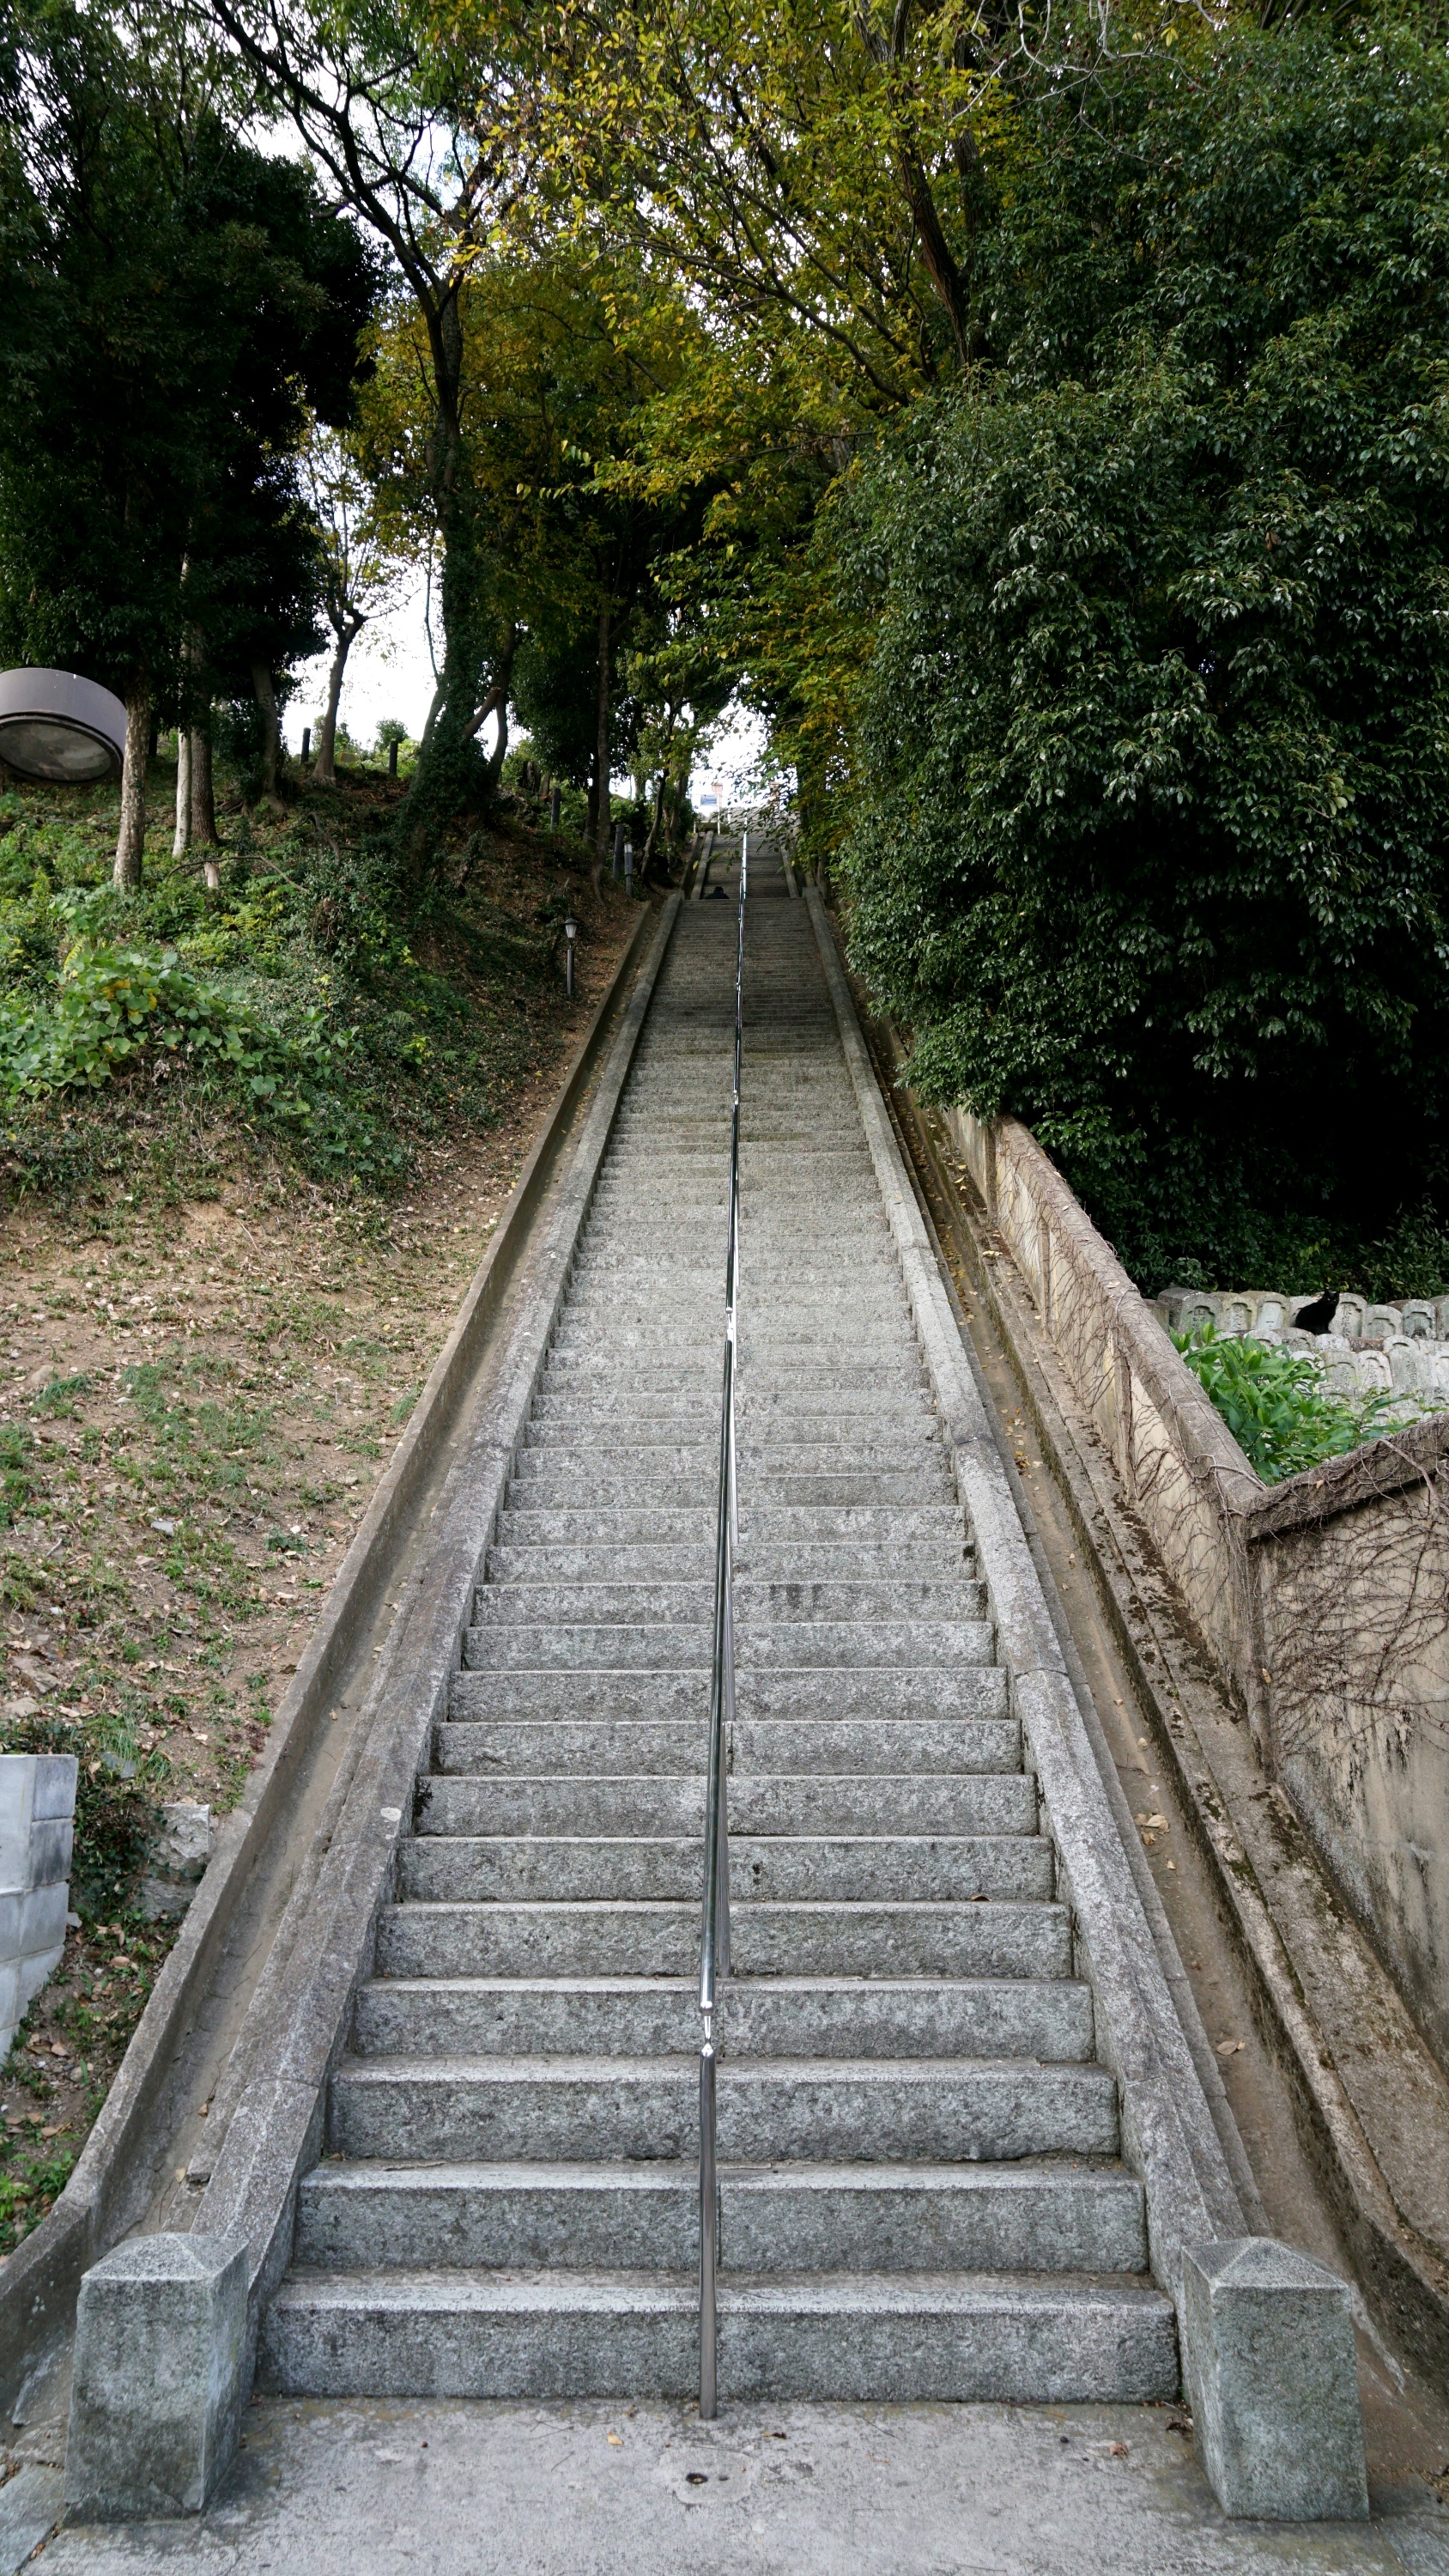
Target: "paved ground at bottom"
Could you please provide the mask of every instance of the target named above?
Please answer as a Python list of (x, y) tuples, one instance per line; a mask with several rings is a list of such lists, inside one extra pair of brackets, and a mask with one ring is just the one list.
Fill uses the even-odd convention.
[(276, 2401), (250, 2408), (246, 2445), (212, 2509), (196, 2522), (63, 2530), (34, 2562), (49, 2576), (131, 2576), (140, 2569), (198, 2576), (397, 2576), (712, 2576), (1067, 2576), (1449, 2576), (1449, 2515), (1422, 2484), (1377, 2494), (1369, 2525), (1268, 2526), (1224, 2521), (1168, 2408), (808, 2405), (732, 2409), (709, 2427), (680, 2405)]

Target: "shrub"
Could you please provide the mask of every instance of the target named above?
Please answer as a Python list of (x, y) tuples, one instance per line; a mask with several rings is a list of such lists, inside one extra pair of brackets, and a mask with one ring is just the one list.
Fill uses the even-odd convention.
[(0, 1099), (34, 1098), (65, 1088), (98, 1088), (124, 1063), (149, 1049), (217, 1066), (274, 1116), (306, 1127), (312, 1116), (312, 1103), (296, 1085), (308, 1071), (325, 1077), (349, 1046), (349, 1032), (326, 1032), (320, 1010), (308, 1010), (299, 1033), (287, 1036), (262, 1021), (218, 986), (202, 982), (180, 963), (175, 949), (118, 948), (83, 939), (70, 950), (54, 988), (36, 1000), (26, 993), (0, 1001)]
[(925, 400), (885, 436), (824, 520), (840, 612), (865, 638), (844, 861), (854, 962), (915, 1038), (910, 1077), (925, 1094), (1028, 1119), (1149, 1291), (1196, 1263), (1230, 1281), (1320, 1270), (1310, 1248), (1390, 1238), (1408, 1208), (1449, 1209), (1449, 615), (1449, 63), (1404, 29), (1256, 31), (1231, 20), (1085, 89), (1022, 96), (1011, 117), (999, 203), (975, 258), (988, 356), (966, 386)]
[(1209, 1324), (1186, 1336), (1173, 1336), (1176, 1346), (1228, 1425), (1250, 1463), (1266, 1483), (1272, 1483), (1348, 1451), (1390, 1427), (1399, 1407), (1383, 1393), (1361, 1400), (1326, 1390), (1317, 1365), (1309, 1356), (1240, 1337), (1218, 1338)]

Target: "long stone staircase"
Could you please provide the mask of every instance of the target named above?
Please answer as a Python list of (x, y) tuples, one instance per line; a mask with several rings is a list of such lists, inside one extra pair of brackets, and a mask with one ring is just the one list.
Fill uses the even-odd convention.
[[(721, 2396), (1143, 2400), (1177, 2393), (1174, 2312), (1147, 2276), (1142, 2185), (1120, 2160), (1116, 2080), (1094, 2057), (1093, 2019), (951, 1479), (807, 911), (768, 857), (752, 862), (746, 957), (737, 1622), (738, 1708), (729, 1764), (733, 1978), (725, 1989), (719, 2075)], [(697, 2387), (697, 1989), (735, 932), (734, 901), (684, 906), (630, 1075), (455, 1682), (331, 2098), (327, 2152), (301, 2187), (292, 2268), (264, 2323), (261, 2384), (294, 2394), (687, 2395)]]

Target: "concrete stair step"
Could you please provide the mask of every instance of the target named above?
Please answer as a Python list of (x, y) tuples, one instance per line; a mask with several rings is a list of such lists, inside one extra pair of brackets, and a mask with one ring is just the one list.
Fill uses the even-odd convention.
[[(879, 1190), (868, 1149), (862, 1140), (814, 1143), (779, 1127), (769, 1136), (742, 1131), (740, 1145), (741, 1185), (779, 1194), (785, 1200), (819, 1206), (806, 1174), (812, 1172), (858, 1183), (863, 1197), (869, 1191), (879, 1209)], [(621, 1118), (604, 1172), (611, 1187), (648, 1191), (657, 1167), (648, 1149), (649, 1124), (630, 1128)], [(730, 1125), (727, 1118), (703, 1131), (691, 1145), (672, 1137), (668, 1146), (669, 1169), (690, 1173), (701, 1186), (720, 1183), (721, 1161), (727, 1166)], [(777, 1148), (784, 1141), (793, 1146), (788, 1158), (782, 1158)]]
[[(721, 1385), (722, 1329), (717, 1303), (703, 1308), (688, 1339), (662, 1337), (655, 1349), (601, 1350), (593, 1336), (574, 1336), (566, 1321), (553, 1345), (540, 1386), (549, 1394), (613, 1386), (647, 1393), (655, 1387), (689, 1392), (699, 1387), (717, 1406)], [(883, 1351), (873, 1365), (843, 1346), (822, 1347), (818, 1361), (798, 1371), (798, 1383), (809, 1392), (868, 1394), (875, 1388), (914, 1393), (921, 1388), (920, 1364), (907, 1350)], [(796, 1373), (765, 1376), (762, 1363), (750, 1357), (754, 1386), (780, 1394), (796, 1381)], [(740, 1402), (745, 1401), (747, 1383), (745, 1361), (751, 1346), (747, 1330), (741, 1336)]]
[[(1115, 2078), (1098, 2065), (1026, 2064), (1013, 2059), (753, 2060), (725, 2056), (717, 2071), (719, 2157), (726, 2163), (1003, 2161), (1047, 2155), (1115, 2157), (1119, 2143)], [(698, 2062), (692, 2053), (675, 2058), (374, 2058), (345, 2060), (332, 2078), (328, 2144), (348, 2159), (385, 2157), (393, 2162), (695, 2160), (698, 2140)]]
[[(994, 1649), (990, 1623), (971, 1619), (880, 1621), (739, 1621), (736, 1633), (736, 1673), (828, 1666), (860, 1671), (887, 1666), (910, 1672), (937, 1665), (949, 1669), (990, 1663)], [(681, 1672), (710, 1667), (713, 1650), (712, 1626), (681, 1621), (648, 1625), (563, 1623), (472, 1626), (463, 1635), (464, 1659), (469, 1670), (657, 1670)]]
[(866, 1381), (842, 1386), (827, 1377), (815, 1382), (792, 1377), (785, 1385), (746, 1381), (742, 1371), (737, 1396), (739, 1422), (756, 1433), (776, 1419), (802, 1421), (820, 1414), (838, 1422), (879, 1420), (902, 1421), (915, 1417), (934, 1422), (939, 1418), (928, 1391), (923, 1385), (883, 1386)]
[[(1011, 1716), (985, 1713), (979, 1716), (897, 1717), (886, 1726), (871, 1718), (737, 1719), (730, 1744), (733, 1762), (743, 1772), (786, 1770), (827, 1781), (848, 1764), (852, 1776), (996, 1774), (1021, 1767), (1020, 1724)], [(446, 1776), (462, 1773), (498, 1779), (539, 1774), (683, 1776), (704, 1774), (707, 1748), (701, 1709), (689, 1716), (627, 1717), (604, 1712), (592, 1718), (564, 1714), (470, 1719), (460, 1712), (437, 1727), (434, 1750), (434, 1772)], [(460, 1676), (454, 1685), (454, 1710), (466, 1710), (465, 1684), (483, 1677)], [(563, 1679), (559, 1676), (528, 1676), (530, 1681)]]
[[(1035, 1781), (1023, 1771), (996, 1775), (879, 1774), (849, 1777), (730, 1775), (727, 1811), (732, 1835), (892, 1833), (1035, 1835), (1038, 1823)], [(418, 1785), (416, 1831), (423, 1837), (516, 1834), (678, 1835), (692, 1838), (697, 1851), (705, 1817), (703, 1769), (684, 1778), (643, 1775), (426, 1776)]]
[[(782, 1281), (741, 1280), (741, 1304), (746, 1320), (746, 1353), (752, 1365), (766, 1365), (771, 1355), (799, 1345), (827, 1364), (833, 1355), (857, 1360), (879, 1340), (899, 1351), (910, 1348), (910, 1315), (903, 1288), (889, 1284), (878, 1294), (858, 1294), (842, 1284), (839, 1271), (823, 1267), (819, 1277), (805, 1280), (796, 1273)], [(571, 1293), (570, 1328), (620, 1352), (658, 1347), (661, 1341), (687, 1333), (717, 1347), (723, 1264), (709, 1269), (703, 1285), (675, 1283), (667, 1273), (651, 1270), (646, 1287), (581, 1279)], [(820, 1329), (820, 1308), (828, 1302), (829, 1330)], [(769, 1311), (769, 1331), (761, 1331), (759, 1318)]]
[[(609, 1507), (619, 1511), (705, 1509), (713, 1522), (717, 1511), (718, 1442), (701, 1440), (692, 1463), (678, 1455), (625, 1444), (556, 1452), (537, 1448), (520, 1451), (504, 1508), (551, 1512)], [(951, 1499), (951, 1477), (940, 1449), (923, 1444), (914, 1461), (852, 1463), (842, 1450), (833, 1466), (822, 1465), (818, 1448), (806, 1452), (802, 1443), (801, 1463), (793, 1464), (783, 1448), (764, 1463), (738, 1454), (742, 1538), (749, 1514), (756, 1508), (882, 1506), (940, 1503)]]
[(509, 1535), (489, 1549), (486, 1566), (486, 1586), (577, 1585), (646, 1582), (666, 1575), (671, 1581), (713, 1586), (714, 1546), (706, 1541), (669, 1545), (625, 1541), (613, 1546), (601, 1540), (587, 1546), (515, 1545), (509, 1532), (509, 1515), (499, 1525)]
[[(739, 1728), (760, 1719), (865, 1720), (880, 1726), (903, 1719), (994, 1717), (1006, 1713), (1007, 1676), (999, 1665), (964, 1666), (904, 1672), (893, 1668), (797, 1667), (780, 1671), (742, 1669), (736, 1676), (737, 1725), (731, 1757), (739, 1768), (817, 1769), (818, 1763), (757, 1763), (744, 1757)], [(686, 1718), (697, 1725), (707, 1702), (697, 1668), (680, 1671), (458, 1671), (451, 1680), (449, 1706), (452, 1720), (541, 1716), (592, 1721), (623, 1716), (643, 1720)], [(858, 1760), (845, 1752), (843, 1735), (838, 1767), (849, 1771), (917, 1767), (913, 1761)], [(928, 1767), (945, 1770), (980, 1767), (947, 1756)], [(866, 1741), (857, 1730), (849, 1742)]]
[[(688, 1204), (670, 1210), (657, 1235), (626, 1219), (583, 1240), (571, 1267), (571, 1297), (585, 1303), (591, 1295), (652, 1297), (656, 1286), (678, 1288), (686, 1282), (713, 1282), (716, 1296), (721, 1293), (724, 1258), (724, 1202), (708, 1209)], [(742, 1219), (741, 1288), (757, 1309), (786, 1287), (794, 1309), (841, 1278), (831, 1232), (817, 1223), (810, 1227), (771, 1224), (747, 1240)], [(856, 1304), (874, 1303), (884, 1310), (902, 1289), (884, 1220), (868, 1222), (849, 1208), (840, 1212), (852, 1233), (852, 1255), (847, 1294)]]
[(619, 1542), (665, 1550), (678, 1546), (698, 1545), (708, 1550), (712, 1567), (717, 1514), (714, 1502), (685, 1507), (591, 1505), (580, 1509), (541, 1510), (510, 1502), (499, 1519), (499, 1539), (509, 1545), (611, 1546)]
[(769, 1542), (747, 1535), (742, 1524), (740, 1548), (735, 1560), (738, 1583), (806, 1584), (815, 1583), (849, 1586), (858, 1599), (860, 1587), (906, 1584), (957, 1585), (975, 1580), (975, 1555), (959, 1533), (936, 1540), (919, 1539), (897, 1545), (878, 1540), (797, 1540), (792, 1546)]
[[(961, 1502), (920, 1502), (882, 1509), (876, 1504), (818, 1504), (805, 1510), (778, 1510), (741, 1493), (741, 1562), (756, 1548), (833, 1547), (837, 1539), (856, 1546), (911, 1548), (936, 1541), (967, 1552)], [(582, 1510), (538, 1510), (516, 1493), (499, 1521), (499, 1536), (512, 1546), (606, 1546), (624, 1539), (633, 1546), (704, 1546), (712, 1551), (715, 1540), (715, 1497), (683, 1509), (645, 1504), (590, 1504)]]
[[(861, 1387), (839, 1389), (823, 1382), (813, 1386), (738, 1390), (736, 1435), (770, 1443), (799, 1438), (836, 1442), (861, 1438), (861, 1425), (887, 1426), (911, 1439), (939, 1426), (924, 1391), (910, 1386), (883, 1392)], [(707, 1387), (641, 1391), (603, 1380), (591, 1391), (544, 1392), (534, 1399), (529, 1438), (571, 1430), (592, 1442), (620, 1428), (657, 1441), (661, 1431), (681, 1422), (691, 1427), (702, 1417), (717, 1437), (720, 1406), (719, 1371)]]
[[(766, 2169), (727, 2163), (719, 2173), (719, 2257), (726, 2274), (835, 2273), (1143, 2273), (1147, 2257), (1142, 2185), (1119, 2169), (1045, 2161), (1028, 2165), (927, 2165), (815, 2164)], [(319, 2166), (299, 2189), (294, 2263), (320, 2269), (618, 2269), (642, 2272), (687, 2272), (699, 2259), (698, 2175), (692, 2164), (446, 2163), (427, 2168), (372, 2161)]]
[[(762, 2057), (1012, 2057), (1072, 2063), (1092, 2057), (1094, 2024), (1089, 1986), (1069, 1978), (822, 1978), (727, 1980), (716, 2024), (726, 2051)], [(687, 2053), (700, 2043), (697, 1974), (686, 1978), (377, 1978), (361, 1986), (357, 1995), (352, 2043), (357, 2054), (481, 2056), (567, 2054), (635, 2057)]]
[[(815, 1413), (793, 1418), (782, 1411), (764, 1416), (739, 1413), (735, 1440), (742, 1478), (748, 1465), (758, 1462), (777, 1472), (782, 1465), (807, 1472), (829, 1471), (840, 1464), (842, 1452), (855, 1467), (881, 1462), (893, 1469), (915, 1465), (923, 1448), (939, 1445), (939, 1427), (934, 1417), (914, 1409), (896, 1416), (884, 1405), (873, 1418), (869, 1436), (860, 1433), (856, 1417), (837, 1422)], [(701, 1445), (717, 1451), (719, 1435), (718, 1401), (663, 1418), (651, 1407), (629, 1412), (589, 1413), (576, 1406), (531, 1422), (520, 1459), (536, 1452), (550, 1458), (593, 1451), (646, 1452), (674, 1462), (680, 1452)]]
[[(1051, 1845), (1033, 1833), (984, 1836), (853, 1835), (763, 1836), (734, 1828), (729, 1839), (729, 1888), (736, 1907), (762, 1902), (972, 1902), (979, 1898), (1050, 1899), (1054, 1889)], [(525, 1836), (428, 1835), (404, 1839), (397, 1854), (396, 1889), (399, 1900), (424, 1903), (605, 1900), (687, 1902), (700, 1894), (702, 1865), (700, 1836)]]
[[(987, 1607), (985, 1585), (962, 1575), (942, 1581), (903, 1579), (889, 1582), (763, 1581), (743, 1575), (736, 1578), (734, 1593), (736, 1637), (757, 1627), (825, 1623), (833, 1627), (909, 1619), (951, 1624), (984, 1621)], [(713, 1618), (713, 1572), (708, 1579), (599, 1579), (583, 1582), (518, 1581), (478, 1586), (473, 1599), (473, 1626), (612, 1626), (701, 1625)]]
[[(1037, 1900), (984, 1899), (973, 1903), (755, 1901), (732, 1909), (732, 1965), (736, 1976), (1051, 1977), (1072, 1974), (1070, 1923), (1066, 1907)], [(697, 1968), (700, 1904), (694, 1901), (406, 1903), (389, 1907), (379, 1918), (375, 1963), (381, 1975), (417, 1977), (501, 1977), (623, 1975), (676, 1976)]]
[[(508, 1508), (555, 1513), (606, 1509), (649, 1511), (705, 1510), (713, 1521), (717, 1492), (717, 1464), (712, 1461), (710, 1444), (701, 1443), (697, 1464), (668, 1473), (642, 1452), (633, 1461), (575, 1456), (563, 1464), (536, 1451), (519, 1453), (532, 1464), (509, 1487)], [(843, 1461), (828, 1473), (808, 1474), (798, 1467), (773, 1473), (754, 1462), (740, 1461), (742, 1529), (745, 1517), (756, 1517), (761, 1509), (883, 1509), (946, 1504), (951, 1500), (950, 1480), (943, 1455), (926, 1453), (918, 1466), (894, 1472), (878, 1466), (854, 1472)]]
[[(735, 1559), (739, 1584), (831, 1583), (851, 1587), (915, 1582), (946, 1586), (972, 1579), (973, 1559), (961, 1542), (917, 1542), (894, 1549), (880, 1542), (835, 1541), (822, 1543), (804, 1542), (793, 1547), (753, 1543)], [(656, 1579), (713, 1584), (714, 1546), (705, 1540), (671, 1544), (597, 1541), (587, 1546), (514, 1544), (510, 1517), (505, 1515), (503, 1540), (488, 1551), (486, 1578), (488, 1585), (623, 1583)]]
[[(1180, 2385), (1175, 2320), (1170, 2300), (1139, 2282), (1044, 2275), (818, 2275), (725, 2279), (720, 2293), (719, 2386), (724, 2403), (783, 2399), (893, 2402), (1148, 2403), (1175, 2400)], [(398, 2271), (293, 2275), (265, 2316), (258, 2374), (261, 2391), (287, 2395), (521, 2399), (692, 2397), (698, 2389), (698, 2289), (688, 2275), (541, 2272), (535, 2275)]]
[[(687, 1436), (685, 1426), (639, 1421), (633, 1437), (624, 1423), (596, 1425), (597, 1437), (573, 1423), (543, 1424), (529, 1433), (513, 1464), (516, 1485), (569, 1471), (592, 1478), (603, 1462), (616, 1477), (622, 1468), (653, 1478), (715, 1476), (720, 1427), (717, 1415)], [(936, 1423), (925, 1421), (897, 1432), (887, 1430), (872, 1438), (845, 1442), (819, 1436), (821, 1426), (811, 1423), (808, 1437), (755, 1440), (737, 1428), (736, 1452), (742, 1497), (753, 1477), (837, 1475), (845, 1466), (853, 1476), (877, 1469), (892, 1477), (919, 1472), (928, 1458), (942, 1481), (947, 1473)]]

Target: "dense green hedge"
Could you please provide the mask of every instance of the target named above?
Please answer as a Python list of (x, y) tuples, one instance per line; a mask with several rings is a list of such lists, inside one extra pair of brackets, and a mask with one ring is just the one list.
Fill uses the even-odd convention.
[(1149, 1290), (1170, 1277), (1315, 1285), (1331, 1273), (1405, 1291), (1444, 1285), (1449, 1184), (1449, 932), (1449, 67), (1411, 34), (1235, 31), (1011, 111), (1008, 169), (977, 270), (989, 358), (971, 388), (925, 400), (860, 469), (828, 523), (841, 597), (875, 632), (859, 703), (858, 805), (843, 857), (854, 960), (915, 1037), (912, 1077), (927, 1094), (1026, 1117)]

